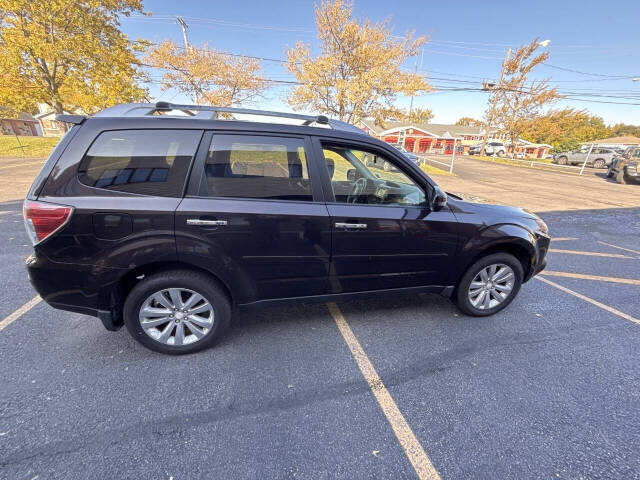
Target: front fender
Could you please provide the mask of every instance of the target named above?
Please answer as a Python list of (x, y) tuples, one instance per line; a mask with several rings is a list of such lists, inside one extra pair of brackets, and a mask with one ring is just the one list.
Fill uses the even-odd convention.
[(477, 231), (475, 235), (469, 237), (463, 240), (459, 254), (460, 264), (460, 271), (464, 272), (474, 261), (489, 252), (498, 251), (502, 250), (513, 253), (522, 253), (526, 254), (527, 259), (527, 269), (525, 269), (525, 280), (528, 280), (529, 273), (538, 260), (538, 254), (536, 246), (537, 239), (535, 234), (523, 226), (507, 223), (492, 225)]

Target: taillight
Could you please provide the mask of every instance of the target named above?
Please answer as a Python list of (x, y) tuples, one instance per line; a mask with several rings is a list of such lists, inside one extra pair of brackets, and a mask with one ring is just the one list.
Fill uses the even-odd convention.
[(53, 204), (37, 201), (25, 200), (23, 207), (23, 216), (26, 229), (32, 243), (35, 245), (48, 237), (63, 226), (69, 219), (73, 211), (73, 207)]

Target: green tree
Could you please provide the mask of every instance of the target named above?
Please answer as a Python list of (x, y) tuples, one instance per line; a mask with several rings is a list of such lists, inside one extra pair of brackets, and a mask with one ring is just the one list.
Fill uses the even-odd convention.
[(613, 125), (610, 129), (611, 136), (633, 136), (640, 137), (640, 126), (634, 125), (629, 125), (622, 123)]
[(142, 0), (0, 0), (0, 103), (16, 111), (33, 111), (38, 102), (48, 103), (56, 113), (78, 109), (89, 112), (121, 102), (136, 101), (145, 97), (146, 91), (137, 84), (142, 77), (135, 54), (139, 44), (132, 44), (119, 28), (119, 16), (127, 16), (134, 12), (142, 12)]
[(569, 108), (555, 110), (551, 110), (536, 118), (527, 120), (522, 123), (521, 137), (531, 142), (551, 144), (555, 151), (568, 151), (576, 149), (584, 142), (609, 137), (610, 129), (604, 123), (602, 118), (591, 114), (585, 110), (576, 110)]
[(400, 38), (394, 35), (387, 21), (373, 24), (368, 20), (360, 24), (351, 17), (353, 9), (352, 3), (344, 0), (325, 0), (315, 7), (317, 32), (320, 43), (320, 55), (313, 56), (309, 45), (299, 43), (287, 52), (287, 68), (296, 78), (300, 85), (295, 87), (287, 101), (296, 109), (310, 109), (330, 115), (353, 124), (362, 118), (373, 117), (380, 122), (390, 118), (402, 118), (403, 112), (393, 105), (398, 94), (412, 95), (431, 90), (429, 84), (418, 74), (404, 71), (402, 66), (406, 59), (417, 54), (420, 46), (426, 42), (425, 36), (414, 39), (411, 32)]

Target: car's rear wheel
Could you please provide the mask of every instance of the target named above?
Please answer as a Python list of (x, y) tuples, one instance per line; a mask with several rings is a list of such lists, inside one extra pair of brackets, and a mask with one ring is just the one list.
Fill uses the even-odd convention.
[(593, 167), (599, 169), (605, 168), (606, 167), (606, 163), (604, 159), (596, 159), (593, 164)]
[(475, 262), (466, 272), (461, 279), (456, 290), (456, 302), (459, 308), (465, 313), (472, 316), (487, 316), (498, 312), (506, 307), (516, 296), (521, 286), (523, 277), (523, 269), (519, 260), (512, 255), (505, 253), (495, 253), (482, 258)]
[(500, 150), (497, 152), (497, 156), (500, 157), (504, 157), (505, 153), (505, 151), (504, 150)]
[(568, 163), (568, 158), (565, 156), (562, 156), (558, 157), (557, 163), (560, 165), (567, 165)]
[(616, 179), (617, 183), (622, 184), (626, 184), (626, 180), (624, 175), (624, 171), (619, 171), (617, 175), (616, 174)]
[(136, 284), (127, 297), (124, 307), (124, 320), (128, 331), (138, 342), (155, 351), (171, 354), (182, 354), (195, 352), (211, 346), (219, 339), (228, 326), (231, 310), (229, 299), (217, 283), (205, 274), (188, 271), (168, 271), (152, 275)]

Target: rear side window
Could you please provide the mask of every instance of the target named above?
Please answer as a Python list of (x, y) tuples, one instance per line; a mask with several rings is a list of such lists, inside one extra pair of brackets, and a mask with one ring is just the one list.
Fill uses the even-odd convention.
[(296, 138), (240, 135), (214, 135), (205, 166), (205, 176), (200, 188), (200, 195), (205, 196), (298, 201), (313, 201), (307, 163), (307, 157), (303, 139)]
[(84, 157), (79, 167), (79, 179), (83, 184), (93, 187), (139, 194), (174, 197), (182, 195), (190, 163), (196, 151), (202, 135), (202, 131), (186, 130), (121, 130), (103, 132), (96, 139)]

